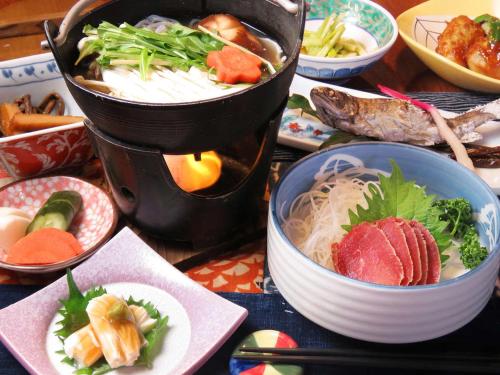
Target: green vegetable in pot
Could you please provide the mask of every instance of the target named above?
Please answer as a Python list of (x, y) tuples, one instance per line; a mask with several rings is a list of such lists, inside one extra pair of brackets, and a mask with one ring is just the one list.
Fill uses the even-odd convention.
[(28, 227), (26, 232), (27, 234), (43, 228), (56, 228), (64, 231), (68, 230), (74, 218), (82, 207), (82, 199), (80, 194), (75, 191), (60, 191), (52, 194), (35, 216), (33, 220)]

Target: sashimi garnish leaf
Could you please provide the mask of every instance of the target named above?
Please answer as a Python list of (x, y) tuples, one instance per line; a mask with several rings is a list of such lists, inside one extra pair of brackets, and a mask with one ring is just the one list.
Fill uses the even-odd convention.
[(101, 358), (100, 360), (90, 367), (79, 368), (73, 372), (73, 374), (78, 375), (102, 375), (114, 370), (106, 361), (105, 359)]
[(294, 94), (289, 97), (287, 104), (287, 108), (292, 109), (299, 109), (303, 112), (315, 117), (319, 117), (318, 116), (316, 112), (311, 106), (309, 100), (305, 97), (299, 94)]
[(158, 319), (162, 316), (159, 312), (151, 302), (146, 302), (142, 299), (143, 300), (134, 300), (134, 298), (130, 296), (128, 300), (126, 301), (127, 305), (134, 305), (143, 307), (147, 312), (149, 316), (153, 319)]
[(158, 354), (161, 349), (163, 343), (163, 339), (167, 331), (168, 317), (169, 316), (165, 316), (159, 319), (156, 324), (155, 327), (144, 336), (148, 344), (141, 350), (140, 356), (137, 361), (134, 365), (145, 365), (148, 369), (152, 367), (154, 357)]
[(413, 181), (409, 181), (405, 180), (403, 173), (395, 161), (391, 159), (392, 171), (389, 177), (379, 174), (379, 187), (372, 183), (368, 187), (370, 194), (365, 194), (367, 205), (366, 209), (357, 204), (355, 211), (349, 210), (350, 225), (346, 225), (342, 226), (346, 231), (350, 231), (353, 226), (366, 222), (371, 222), (390, 217), (397, 217), (409, 220), (415, 220), (420, 222), (427, 228), (434, 238), (440, 251), (442, 265), (450, 257), (442, 253), (451, 245), (451, 236), (446, 230), (449, 223), (440, 219), (441, 211), (433, 205), (436, 196), (427, 194), (424, 187), (419, 186)]
[(151, 368), (152, 366), (153, 360), (156, 355), (161, 349), (164, 337), (167, 331), (168, 316), (161, 317), (161, 314), (151, 302), (146, 302), (143, 300), (135, 300), (130, 296), (126, 304), (131, 305), (142, 306), (147, 312), (150, 317), (157, 320), (156, 324), (153, 329), (144, 335), (148, 345), (141, 349), (141, 353), (135, 365), (142, 365)]
[(106, 294), (106, 290), (101, 287), (96, 287), (91, 289), (83, 295), (75, 283), (70, 269), (67, 269), (66, 273), (69, 292), (69, 298), (59, 301), (64, 306), (57, 312), (64, 318), (56, 323), (62, 326), (61, 328), (54, 332), (57, 337), (66, 338), (79, 329), (89, 324), (89, 319), (86, 310), (88, 304), (91, 299)]

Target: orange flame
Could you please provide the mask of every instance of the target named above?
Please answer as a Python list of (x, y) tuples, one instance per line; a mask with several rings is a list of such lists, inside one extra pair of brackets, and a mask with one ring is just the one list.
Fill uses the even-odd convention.
[(201, 152), (201, 160), (196, 161), (194, 154), (182, 155), (163, 155), (172, 176), (177, 185), (183, 190), (187, 192), (191, 192), (207, 188), (216, 183), (220, 177), (222, 168), (222, 161), (215, 151)]

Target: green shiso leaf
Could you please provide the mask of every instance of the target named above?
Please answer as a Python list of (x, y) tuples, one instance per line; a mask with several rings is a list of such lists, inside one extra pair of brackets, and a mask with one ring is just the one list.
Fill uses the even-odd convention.
[(417, 186), (415, 181), (406, 181), (401, 170), (395, 161), (391, 159), (392, 172), (389, 177), (379, 174), (379, 179), (380, 183), (379, 188), (373, 184), (369, 185), (370, 194), (364, 194), (368, 205), (366, 209), (357, 204), (356, 211), (349, 210), (350, 225), (344, 225), (343, 228), (348, 231), (355, 225), (365, 222), (371, 222), (390, 217), (397, 217), (409, 220), (415, 220), (421, 223), (427, 228), (434, 238), (440, 251), (442, 266), (449, 257), (442, 252), (451, 245), (451, 236), (446, 230), (449, 223), (440, 219), (441, 212), (438, 208), (433, 206), (435, 195), (427, 195), (424, 187)]
[(145, 337), (147, 344), (142, 350), (139, 358), (136, 363), (136, 365), (143, 365), (149, 368), (153, 367), (152, 366), (154, 357), (158, 354), (161, 349), (163, 343), (163, 339), (167, 331), (168, 316), (159, 319), (153, 329), (145, 335)]
[(142, 306), (147, 312), (150, 317), (157, 320), (155, 327), (144, 336), (148, 344), (141, 350), (141, 354), (136, 363), (138, 365), (143, 365), (149, 368), (152, 368), (153, 359), (161, 349), (164, 337), (167, 331), (168, 316), (161, 317), (161, 315), (152, 303), (141, 300), (136, 301), (130, 296), (126, 304), (131, 305)]
[(68, 299), (62, 300), (59, 302), (64, 306), (57, 312), (64, 318), (56, 323), (62, 326), (61, 328), (55, 332), (55, 335), (64, 338), (68, 337), (74, 332), (90, 323), (86, 311), (85, 311), (90, 300), (106, 293), (105, 289), (101, 287), (97, 287), (90, 290), (84, 295), (80, 291), (75, 283), (70, 268), (66, 271), (69, 294)]
[(339, 144), (343, 144), (348, 143), (354, 140), (355, 139), (359, 139), (360, 137), (355, 135), (351, 133), (345, 132), (340, 130), (336, 130), (334, 134), (333, 134), (325, 141), (320, 145), (319, 149), (323, 149)]
[(301, 95), (297, 94), (292, 94), (288, 100), (287, 104), (287, 108), (292, 109), (301, 109), (303, 113), (304, 112), (315, 117), (317, 117), (317, 113), (316, 112), (311, 106), (309, 100), (305, 97)]
[(101, 375), (109, 372), (113, 370), (110, 365), (106, 362), (104, 358), (102, 358), (98, 361), (91, 367), (80, 368), (74, 371), (74, 375)]

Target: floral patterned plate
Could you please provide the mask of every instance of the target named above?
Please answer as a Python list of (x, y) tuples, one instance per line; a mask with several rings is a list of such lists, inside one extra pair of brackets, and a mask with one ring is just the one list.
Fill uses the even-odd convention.
[(79, 262), (93, 254), (114, 232), (117, 222), (117, 211), (109, 195), (99, 188), (81, 179), (63, 176), (56, 176), (19, 181), (6, 186), (0, 189), (0, 207), (9, 207), (18, 208), (34, 216), (53, 192), (64, 190), (73, 190), (79, 192), (82, 197), (83, 205), (81, 210), (74, 219), (69, 230), (77, 239), (85, 251), (78, 256), (63, 262), (49, 265), (43, 265), (23, 266), (10, 264), (0, 261), (0, 267), (12, 270), (33, 273), (45, 273), (62, 269)]
[[(0, 169), (4, 168), (11, 177), (15, 179), (31, 177), (66, 167), (76, 166), (84, 164), (92, 155), (92, 150), (82, 122), (54, 128), (6, 137), (0, 137)], [(37, 104), (48, 94), (52, 92), (58, 92), (65, 101), (66, 115), (82, 115), (81, 110), (71, 96), (67, 88), (51, 53), (36, 55), (0, 62), (0, 103), (11, 102), (15, 99), (26, 94), (30, 94), (33, 103)]]

